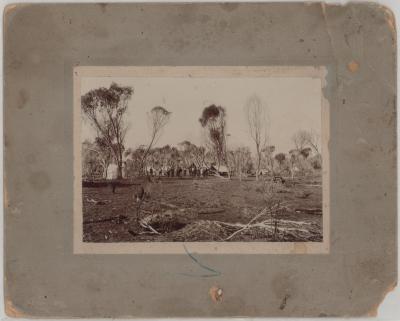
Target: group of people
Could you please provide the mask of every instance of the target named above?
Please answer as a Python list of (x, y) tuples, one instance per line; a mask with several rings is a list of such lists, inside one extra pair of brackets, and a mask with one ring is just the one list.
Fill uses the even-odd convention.
[(147, 169), (147, 174), (151, 176), (156, 176), (177, 177), (185, 177), (183, 176), (197, 177), (206, 176), (208, 171), (207, 170), (202, 168), (197, 168), (194, 164), (187, 168), (178, 167), (174, 167), (169, 169), (155, 169), (151, 167)]

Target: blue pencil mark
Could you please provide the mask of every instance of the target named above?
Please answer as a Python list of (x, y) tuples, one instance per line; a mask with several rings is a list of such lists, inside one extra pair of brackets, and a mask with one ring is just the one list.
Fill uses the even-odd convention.
[(205, 265), (198, 260), (194, 255), (189, 252), (185, 244), (183, 242), (183, 246), (186, 253), (193, 261), (203, 269), (208, 271), (212, 273), (199, 274), (185, 273), (179, 273), (182, 275), (190, 277), (203, 277), (203, 278), (220, 276), (222, 273)]

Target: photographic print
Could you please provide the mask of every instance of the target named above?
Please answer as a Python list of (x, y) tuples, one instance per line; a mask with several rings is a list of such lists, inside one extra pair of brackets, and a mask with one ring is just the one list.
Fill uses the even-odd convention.
[(327, 109), (323, 97), (324, 69), (315, 67), (76, 67), (74, 71), (75, 105), (75, 250), (122, 252), (176, 252), (184, 243), (201, 252), (226, 252), (230, 253), (255, 252), (273, 253), (324, 252), (328, 249), (327, 154)]
[(7, 5), (4, 12), (4, 307), (8, 316), (26, 319), (63, 318), (225, 318), (350, 317), (373, 316), (385, 310), (386, 303), (381, 304), (397, 284), (397, 142), (396, 23), (390, 8), (370, 3), (331, 4), (299, 3), (21, 3)]

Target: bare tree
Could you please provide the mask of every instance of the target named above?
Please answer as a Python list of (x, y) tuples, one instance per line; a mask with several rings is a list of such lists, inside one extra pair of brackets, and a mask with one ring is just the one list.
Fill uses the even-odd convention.
[(314, 150), (317, 162), (321, 163), (321, 155), (319, 151), (319, 135), (313, 130), (299, 130), (293, 135), (292, 140), (295, 146), (295, 150), (298, 152), (292, 154), (292, 159), (296, 162), (298, 166), (303, 172), (308, 170), (308, 164), (303, 160), (307, 160), (311, 154), (311, 151)]
[(231, 167), (235, 173), (236, 176), (238, 176), (240, 181), (242, 180), (243, 173), (251, 166), (251, 153), (248, 147), (240, 147), (234, 150), (228, 152), (230, 163), (231, 161)]
[(82, 144), (82, 178), (87, 179), (93, 179), (100, 176), (104, 178), (104, 174), (105, 170), (103, 161), (101, 153), (98, 149), (95, 143), (85, 140)]
[(93, 89), (81, 97), (81, 107), (84, 114), (89, 120), (91, 124), (97, 131), (99, 136), (112, 151), (118, 169), (117, 178), (122, 178), (123, 155), (124, 149), (124, 140), (128, 127), (125, 121), (124, 117), (126, 113), (129, 101), (133, 93), (132, 87), (124, 87), (120, 86), (115, 83), (112, 83), (109, 88), (102, 87), (97, 89)]
[(268, 131), (269, 127), (267, 106), (257, 95), (253, 95), (247, 101), (244, 109), (246, 114), (249, 128), (250, 135), (255, 144), (256, 150), (256, 180), (258, 180), (259, 176), (260, 169), (262, 157), (262, 151), (265, 147), (267, 143), (268, 139)]
[(171, 116), (171, 112), (160, 106), (156, 106), (151, 109), (147, 116), (148, 118), (148, 124), (150, 132), (150, 141), (144, 153), (142, 160), (142, 168), (144, 169), (147, 157), (152, 146), (156, 144), (161, 136), (163, 132), (164, 127), (166, 126), (169, 121)]
[(306, 143), (314, 150), (316, 154), (320, 154), (319, 147), (319, 143), (320, 137), (316, 131), (312, 129), (311, 130), (306, 132), (305, 135)]
[(308, 143), (309, 133), (305, 130), (299, 130), (292, 136), (292, 140), (294, 144), (296, 149), (299, 151), (303, 150), (306, 147)]

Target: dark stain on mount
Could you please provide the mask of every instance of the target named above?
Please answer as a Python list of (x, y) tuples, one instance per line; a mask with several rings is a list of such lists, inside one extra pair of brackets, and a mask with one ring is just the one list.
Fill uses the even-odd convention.
[(29, 93), (25, 90), (27, 89), (21, 89), (18, 94), (18, 98), (17, 107), (19, 109), (23, 109), (27, 103), (29, 99)]
[(105, 13), (108, 5), (108, 3), (98, 3), (98, 4), (100, 7), (103, 14)]

